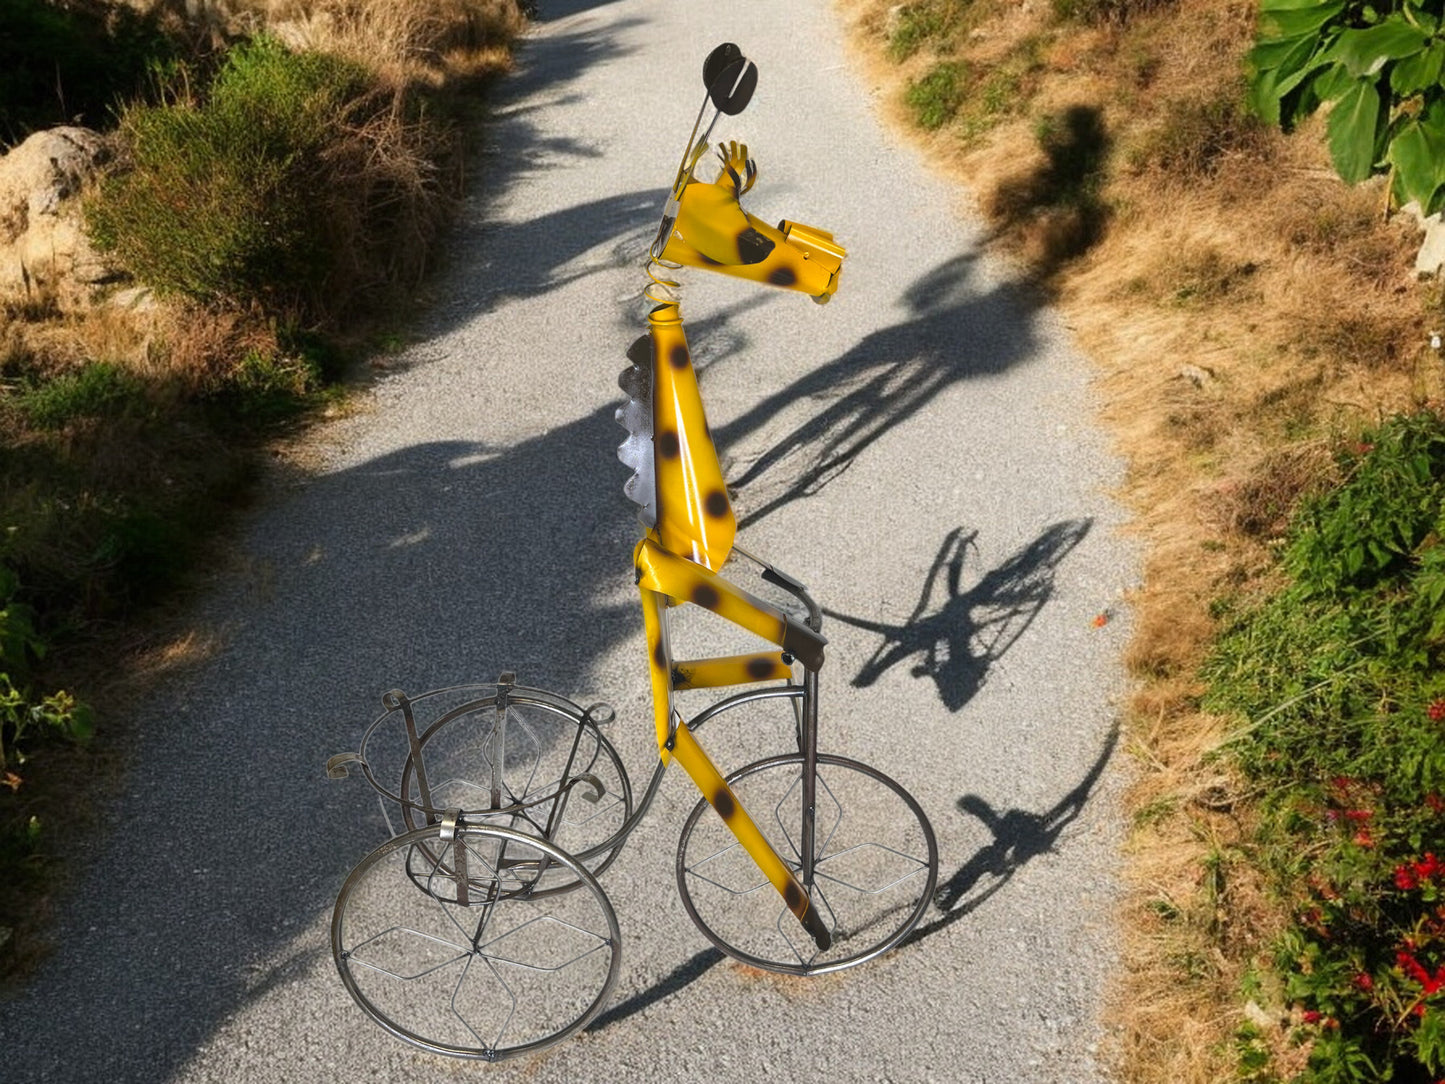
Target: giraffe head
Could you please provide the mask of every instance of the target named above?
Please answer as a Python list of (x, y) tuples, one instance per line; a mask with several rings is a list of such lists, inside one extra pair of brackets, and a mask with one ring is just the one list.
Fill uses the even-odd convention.
[(693, 171), (706, 146), (700, 145), (676, 200), (676, 212), (660, 254), (662, 260), (806, 293), (822, 304), (836, 291), (845, 251), (828, 231), (785, 220), (773, 227), (741, 209), (740, 199), (756, 181), (757, 168), (743, 144), (731, 143), (718, 149), (722, 168), (714, 182), (697, 181)]

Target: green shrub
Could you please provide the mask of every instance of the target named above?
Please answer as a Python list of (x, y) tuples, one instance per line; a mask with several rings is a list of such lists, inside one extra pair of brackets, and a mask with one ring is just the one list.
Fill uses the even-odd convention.
[(899, 10), (889, 37), (888, 50), (890, 57), (896, 61), (903, 61), (925, 46), (945, 47), (954, 41), (975, 19), (976, 0), (915, 0)]
[(291, 52), (264, 36), (231, 51), (202, 99), (183, 98), (165, 106), (135, 106), (124, 111), (120, 128), (129, 152), (130, 169), (114, 177), (88, 207), (88, 222), (99, 245), (114, 252), (134, 274), (160, 291), (186, 295), (208, 303), (254, 306), (306, 324), (342, 314), (362, 290), (380, 283), (425, 230), (436, 186), (419, 144), (432, 137), (428, 124), (406, 116), (407, 103), (357, 64), (328, 54)]
[(1445, 867), (1445, 705), (1445, 425), (1435, 414), (1425, 413), (1391, 420), (1343, 455), (1344, 484), (1303, 503), (1282, 559), (1292, 581), (1283, 591), (1240, 615), (1223, 634), (1205, 673), (1210, 689), (1204, 706), (1248, 719), (1230, 747), (1239, 764), (1263, 795), (1260, 852), (1294, 919), (1275, 950), (1275, 968), (1313, 1049), (1303, 1081), (1438, 1079), (1445, 1071)]

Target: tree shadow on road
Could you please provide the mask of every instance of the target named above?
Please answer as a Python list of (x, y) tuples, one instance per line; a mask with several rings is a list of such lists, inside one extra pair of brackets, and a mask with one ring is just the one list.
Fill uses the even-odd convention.
[[(837, 359), (815, 369), (716, 430), (717, 443), (745, 467), (729, 481), (740, 493), (746, 510), (738, 525), (742, 529), (794, 501), (814, 494), (847, 469), (874, 443), (917, 415), (951, 387), (966, 380), (1000, 373), (1034, 355), (1036, 343), (1031, 317), (1037, 306), (1025, 290), (1003, 283), (980, 292), (975, 270), (981, 254), (972, 250), (952, 258), (918, 278), (902, 295), (905, 318), (869, 335)], [(743, 445), (760, 435), (772, 442), (761, 451), (749, 452)], [(791, 427), (779, 437), (771, 435), (780, 426)]]

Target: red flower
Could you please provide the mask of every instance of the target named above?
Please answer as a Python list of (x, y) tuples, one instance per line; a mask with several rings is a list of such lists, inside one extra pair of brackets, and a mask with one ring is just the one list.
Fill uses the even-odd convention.
[(1352, 809), (1344, 812), (1344, 817), (1348, 820), (1358, 823), (1366, 822), (1373, 816), (1373, 811), (1368, 809)]
[(1322, 1014), (1314, 1010), (1306, 1010), (1302, 1012), (1302, 1018), (1305, 1024), (1314, 1024), (1319, 1023), (1322, 1018)]
[(1402, 950), (1397, 953), (1397, 964), (1406, 975), (1421, 985), (1423, 996), (1430, 996), (1445, 986), (1445, 966), (1438, 967), (1433, 975), (1425, 968), (1411, 952)]
[(1430, 719), (1437, 722), (1445, 721), (1445, 698), (1437, 698), (1427, 707), (1427, 714)]
[(1363, 848), (1369, 848), (1373, 846), (1373, 840), (1368, 828), (1362, 828), (1357, 832), (1353, 838), (1353, 842), (1357, 845)]
[(1394, 883), (1401, 891), (1410, 891), (1416, 889), (1419, 884), (1418, 880), (1412, 868), (1408, 865), (1400, 865), (1394, 870)]
[(1374, 985), (1372, 977), (1367, 972), (1360, 972), (1354, 976), (1353, 982), (1356, 987), (1364, 991), (1368, 991), (1372, 990)]

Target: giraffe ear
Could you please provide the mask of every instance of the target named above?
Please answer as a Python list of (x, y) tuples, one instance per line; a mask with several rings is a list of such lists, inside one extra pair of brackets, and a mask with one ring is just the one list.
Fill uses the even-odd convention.
[(756, 87), (758, 75), (756, 65), (746, 59), (734, 43), (724, 43), (714, 49), (704, 62), (703, 79), (710, 99), (718, 110), (729, 115), (735, 115), (743, 111), (749, 103)]
[(703, 67), (703, 80), (705, 89), (711, 93), (712, 86), (721, 72), (732, 64), (743, 57), (741, 49), (735, 44), (731, 42), (724, 42), (713, 49), (705, 60)]

